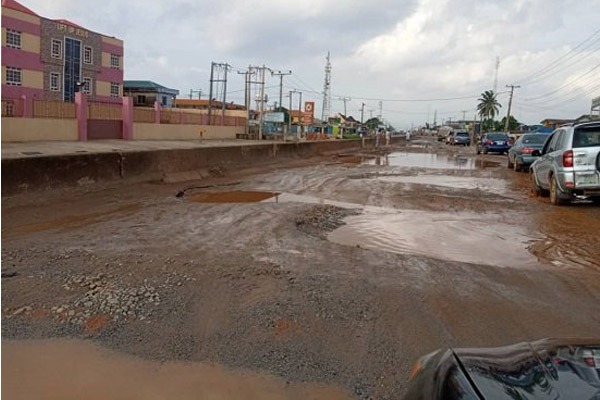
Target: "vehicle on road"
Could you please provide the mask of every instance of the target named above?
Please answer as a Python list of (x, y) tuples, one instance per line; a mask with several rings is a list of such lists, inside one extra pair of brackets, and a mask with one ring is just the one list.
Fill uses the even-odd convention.
[(508, 152), (512, 145), (512, 140), (506, 133), (502, 132), (488, 132), (483, 135), (477, 144), (477, 154), (481, 153), (486, 154), (492, 152), (498, 153), (502, 154)]
[(530, 174), (533, 187), (536, 194), (544, 196), (549, 194), (551, 203), (555, 205), (568, 204), (574, 199), (600, 198), (600, 122), (589, 122), (570, 126), (560, 127), (553, 132), (542, 149), (533, 151), (531, 155), (540, 157), (530, 166)]
[(461, 145), (466, 146), (470, 145), (470, 136), (468, 132), (464, 131), (458, 131), (453, 134), (451, 145)]
[(534, 150), (540, 150), (543, 148), (544, 144), (550, 135), (550, 133), (535, 133), (533, 134), (525, 134), (519, 137), (514, 144), (509, 150), (507, 156), (508, 160), (507, 164), (508, 168), (514, 168), (514, 170), (518, 172), (524, 170), (522, 169), (527, 168), (539, 157), (531, 155)]
[(421, 358), (413, 367), (405, 400), (424, 399), (500, 399), (600, 399), (600, 339), (545, 339), (528, 343), (521, 343), (498, 348), (442, 349)]

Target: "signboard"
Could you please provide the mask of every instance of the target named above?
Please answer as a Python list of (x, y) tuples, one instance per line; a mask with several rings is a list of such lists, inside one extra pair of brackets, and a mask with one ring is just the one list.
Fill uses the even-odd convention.
[(314, 102), (305, 102), (304, 108), (305, 112), (309, 114), (314, 115)]
[(284, 121), (284, 113), (282, 112), (266, 112), (264, 116), (264, 122), (281, 123), (285, 122)]
[(314, 116), (312, 113), (304, 112), (302, 114), (302, 124), (305, 125), (309, 125), (314, 123)]

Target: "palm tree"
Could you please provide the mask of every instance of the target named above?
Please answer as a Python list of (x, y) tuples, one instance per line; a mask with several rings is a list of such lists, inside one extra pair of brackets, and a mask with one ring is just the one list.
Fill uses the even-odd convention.
[(492, 90), (488, 90), (483, 92), (480, 98), (478, 99), (479, 103), (477, 107), (478, 113), (483, 121), (484, 118), (493, 120), (496, 115), (499, 114), (499, 108), (501, 105), (496, 98), (496, 94)]

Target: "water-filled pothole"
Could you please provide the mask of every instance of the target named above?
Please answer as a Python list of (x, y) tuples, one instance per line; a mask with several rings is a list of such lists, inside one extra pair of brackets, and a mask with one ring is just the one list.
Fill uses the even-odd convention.
[(259, 202), (276, 197), (280, 194), (277, 192), (255, 191), (225, 191), (221, 192), (207, 192), (194, 194), (187, 197), (189, 201), (204, 203), (244, 203)]
[(477, 167), (474, 159), (468, 157), (453, 155), (441, 155), (433, 153), (399, 152), (393, 152), (387, 155), (379, 156), (373, 159), (366, 160), (363, 164), (372, 165), (397, 166), (404, 167), (436, 168), (441, 169), (474, 169)]
[(379, 176), (378, 180), (389, 182), (393, 182), (433, 186), (438, 186), (456, 189), (476, 190), (480, 190), (503, 195), (506, 191), (506, 183), (503, 179), (487, 178), (465, 177), (459, 176), (437, 175), (415, 175), (407, 176), (391, 175), (389, 176)]
[(421, 255), (446, 260), (507, 267), (534, 267), (537, 263), (536, 257), (529, 252), (528, 247), (539, 238), (530, 235), (519, 225), (512, 225), (500, 222), (498, 217), (468, 213), (436, 213), (407, 210), (398, 213), (382, 212), (366, 212), (361, 215), (349, 217), (344, 220), (347, 224), (328, 234), (329, 240), (340, 244), (396, 253)]

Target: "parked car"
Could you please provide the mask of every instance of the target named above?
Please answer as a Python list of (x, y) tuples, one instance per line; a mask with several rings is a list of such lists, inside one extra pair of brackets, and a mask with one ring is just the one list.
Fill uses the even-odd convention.
[(555, 130), (545, 144), (541, 151), (537, 150), (533, 151), (531, 155), (540, 157), (529, 167), (534, 192), (539, 195), (550, 195), (551, 203), (555, 205), (566, 204), (576, 198), (589, 198), (600, 197), (600, 122), (589, 122), (571, 126), (561, 127)]
[(546, 339), (533, 342), (515, 344), (510, 346), (493, 348), (455, 349), (442, 349), (421, 358), (413, 368), (404, 400), (473, 399), (471, 400), (488, 399), (508, 400), (517, 399), (600, 399), (600, 384), (597, 367), (600, 363), (600, 339)]
[(550, 135), (550, 133), (535, 133), (531, 134), (525, 134), (519, 137), (513, 146), (508, 150), (508, 162), (507, 164), (508, 168), (514, 168), (514, 170), (518, 172), (523, 170), (524, 168), (528, 168), (538, 157), (532, 155), (534, 150), (540, 150), (543, 148), (544, 144)]
[(481, 153), (486, 154), (489, 152), (494, 152), (502, 154), (508, 152), (508, 151), (512, 145), (512, 140), (506, 133), (502, 132), (491, 132), (483, 134), (480, 140), (477, 144), (477, 154)]
[(459, 131), (454, 133), (452, 140), (452, 145), (461, 145), (466, 146), (470, 145), (470, 136), (468, 132), (464, 131)]

